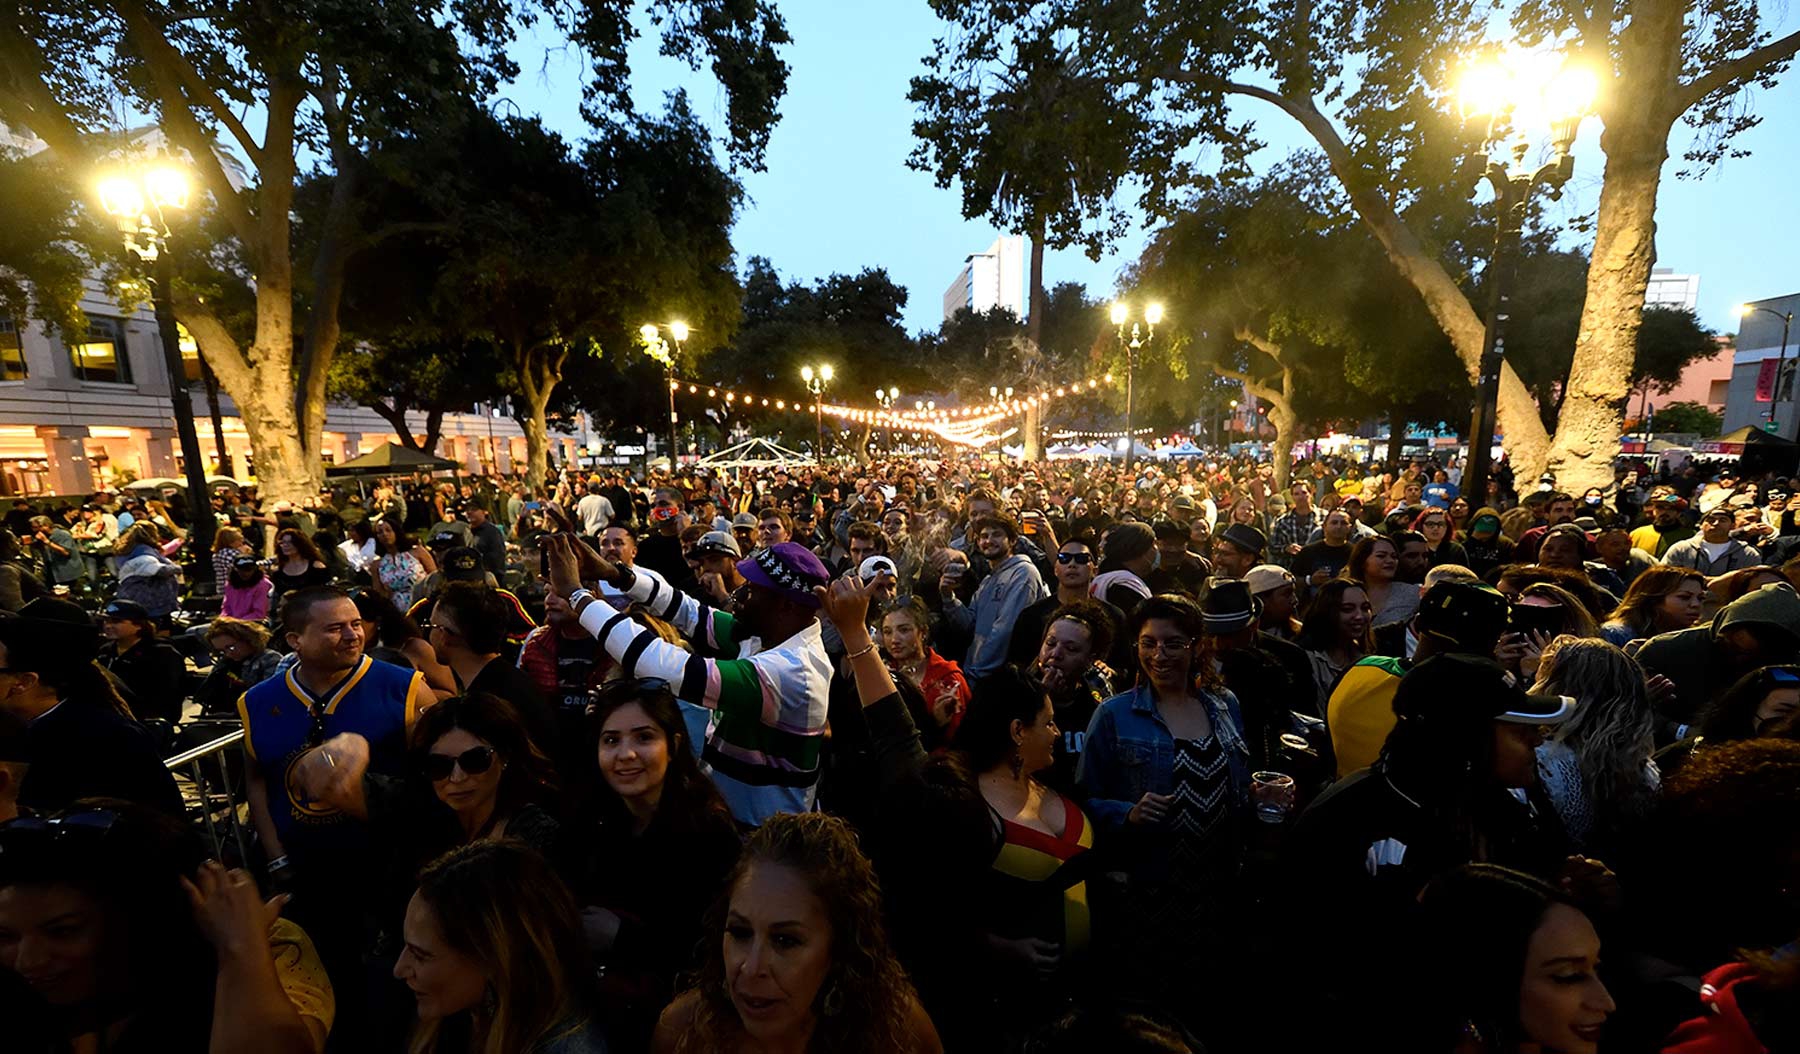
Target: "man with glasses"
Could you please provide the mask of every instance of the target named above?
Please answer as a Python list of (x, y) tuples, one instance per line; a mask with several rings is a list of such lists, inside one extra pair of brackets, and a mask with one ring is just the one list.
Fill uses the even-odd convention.
[(447, 586), (434, 606), (429, 627), (424, 627), (438, 660), (451, 670), (459, 695), (490, 694), (505, 700), (516, 709), (537, 746), (561, 763), (570, 745), (558, 737), (552, 711), (527, 675), (504, 656), (509, 611), (506, 602), (492, 589), (481, 584), (464, 582)]
[(1039, 657), (1046, 629), (1057, 611), (1064, 607), (1091, 600), (1106, 617), (1108, 624), (1106, 636), (1113, 646), (1106, 653), (1096, 656), (1112, 665), (1114, 670), (1130, 669), (1130, 645), (1124, 638), (1125, 615), (1121, 609), (1099, 598), (1090, 597), (1089, 589), (1098, 569), (1098, 557), (1089, 543), (1081, 539), (1072, 539), (1061, 546), (1056, 555), (1054, 573), (1057, 589), (1052, 595), (1025, 608), (1019, 615), (1008, 652), (1008, 661), (1023, 668)]

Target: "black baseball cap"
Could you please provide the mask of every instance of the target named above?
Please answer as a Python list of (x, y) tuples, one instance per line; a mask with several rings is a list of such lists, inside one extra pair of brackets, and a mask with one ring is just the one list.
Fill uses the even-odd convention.
[(106, 620), (148, 622), (152, 619), (147, 610), (141, 605), (130, 600), (114, 599), (102, 609), (101, 616)]
[(1530, 694), (1514, 674), (1488, 656), (1457, 653), (1434, 655), (1405, 673), (1394, 695), (1393, 710), (1403, 720), (1431, 720), (1485, 718), (1495, 722), (1532, 725), (1556, 725), (1565, 721), (1575, 713), (1576, 701), (1568, 696)]
[(473, 548), (464, 546), (455, 548), (446, 553), (442, 562), (443, 573), (445, 581), (485, 581), (485, 573), (480, 554)]
[(1417, 628), (1421, 636), (1432, 636), (1452, 648), (1478, 654), (1490, 653), (1508, 624), (1509, 606), (1506, 596), (1493, 587), (1480, 582), (1444, 581), (1431, 586), (1420, 600)]

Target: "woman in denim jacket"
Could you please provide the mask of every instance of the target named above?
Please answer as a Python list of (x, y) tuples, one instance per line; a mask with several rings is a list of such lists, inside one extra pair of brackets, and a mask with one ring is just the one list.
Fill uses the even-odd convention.
[(1117, 837), (1128, 889), (1114, 904), (1115, 924), (1107, 927), (1097, 916), (1096, 931), (1109, 931), (1120, 953), (1117, 965), (1144, 993), (1179, 986), (1182, 1002), (1194, 1004), (1194, 1024), (1210, 1019), (1204, 1011), (1227, 1006), (1242, 943), (1240, 921), (1249, 904), (1237, 888), (1248, 812), (1249, 756), (1236, 697), (1221, 683), (1207, 632), (1233, 632), (1252, 618), (1248, 594), (1240, 589), (1243, 612), (1213, 611), (1235, 592), (1228, 588), (1210, 600), (1206, 614), (1188, 598), (1164, 594), (1143, 602), (1133, 620), (1140, 673), (1136, 687), (1103, 703), (1089, 724), (1077, 775), (1086, 808), (1101, 830)]

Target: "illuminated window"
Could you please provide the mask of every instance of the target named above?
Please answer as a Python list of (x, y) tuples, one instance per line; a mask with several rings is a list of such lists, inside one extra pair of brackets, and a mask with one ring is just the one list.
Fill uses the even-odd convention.
[(69, 352), (74, 374), (78, 380), (101, 382), (130, 383), (131, 379), (128, 359), (125, 350), (123, 322), (118, 319), (89, 316), (89, 324), (85, 343), (70, 345)]
[(178, 342), (185, 380), (190, 385), (200, 383), (202, 379), (201, 361), (196, 340), (188, 330), (177, 322)]
[(19, 330), (14, 321), (8, 318), (0, 318), (0, 381), (19, 381), (26, 379), (27, 371), (22, 349)]

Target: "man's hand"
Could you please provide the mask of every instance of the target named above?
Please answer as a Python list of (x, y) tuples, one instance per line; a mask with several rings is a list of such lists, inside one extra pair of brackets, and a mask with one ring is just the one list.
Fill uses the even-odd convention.
[(698, 579), (699, 586), (716, 605), (723, 606), (729, 599), (729, 594), (724, 587), (722, 576), (714, 572), (702, 572)]
[(1286, 548), (1287, 554), (1291, 556), (1299, 554), (1302, 550), (1302, 546), (1297, 543), (1290, 543)]
[(341, 733), (303, 755), (294, 766), (295, 779), (304, 793), (311, 799), (341, 808), (343, 803), (354, 795), (369, 765), (370, 747), (367, 739), (357, 733)]
[(251, 876), (242, 869), (227, 870), (216, 861), (205, 861), (191, 880), (183, 876), (180, 880), (194, 912), (196, 924), (222, 958), (236, 956), (247, 958), (269, 955), (269, 931), (289, 898), (285, 893), (263, 901)]
[(828, 617), (847, 643), (853, 632), (867, 636), (867, 616), (874, 590), (874, 582), (864, 583), (858, 573), (851, 570), (828, 586), (815, 587), (814, 591)]
[(1128, 814), (1127, 822), (1139, 825), (1153, 825), (1162, 823), (1166, 819), (1169, 806), (1173, 800), (1172, 796), (1146, 792)]

